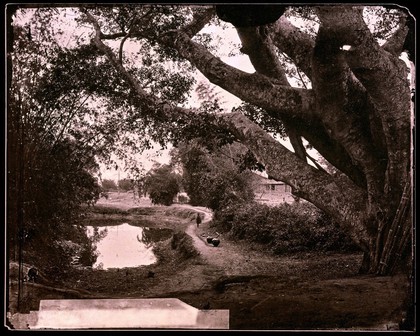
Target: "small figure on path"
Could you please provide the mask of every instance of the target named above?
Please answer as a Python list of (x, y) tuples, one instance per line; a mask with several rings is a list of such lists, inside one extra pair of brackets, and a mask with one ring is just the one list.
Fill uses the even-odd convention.
[(197, 214), (196, 221), (197, 226), (198, 228), (201, 223), (201, 218), (200, 214)]

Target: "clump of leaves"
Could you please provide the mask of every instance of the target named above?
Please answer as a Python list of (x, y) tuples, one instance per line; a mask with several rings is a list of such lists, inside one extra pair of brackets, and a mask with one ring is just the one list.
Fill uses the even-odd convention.
[(151, 200), (153, 204), (169, 205), (173, 204), (174, 198), (180, 190), (180, 176), (172, 171), (172, 167), (169, 165), (161, 165), (163, 166), (156, 167), (149, 171), (145, 178), (144, 183), (144, 190), (148, 193)]
[(228, 232), (231, 237), (263, 245), (274, 254), (281, 254), (306, 251), (349, 251), (356, 250), (357, 246), (350, 240), (333, 220), (310, 203), (283, 204), (275, 207), (256, 203), (242, 203), (240, 204), (232, 204), (218, 210), (215, 215), (213, 224), (222, 232)]

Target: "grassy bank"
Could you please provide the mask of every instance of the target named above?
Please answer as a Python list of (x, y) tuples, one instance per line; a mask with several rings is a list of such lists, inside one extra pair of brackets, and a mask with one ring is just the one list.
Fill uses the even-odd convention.
[(129, 207), (123, 202), (133, 203), (132, 196), (130, 193), (120, 193), (117, 200), (115, 198), (111, 204), (107, 199), (100, 199), (98, 203), (94, 206), (86, 209), (83, 225), (102, 226), (117, 225), (123, 223), (129, 223), (130, 225), (148, 227), (164, 227), (176, 230), (184, 230), (191, 222), (195, 220), (196, 214), (196, 210), (174, 206), (151, 206), (147, 200), (143, 201), (144, 206), (137, 206)]

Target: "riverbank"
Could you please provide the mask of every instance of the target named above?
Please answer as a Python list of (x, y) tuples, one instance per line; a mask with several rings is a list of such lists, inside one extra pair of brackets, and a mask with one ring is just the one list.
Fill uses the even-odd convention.
[[(170, 239), (157, 244), (156, 252), (160, 261), (156, 264), (128, 269), (98, 270), (77, 270), (63, 285), (87, 297), (122, 298), (142, 298), (165, 297), (177, 298), (199, 309), (230, 309), (230, 327), (234, 330), (397, 330), (403, 316), (402, 307), (408, 284), (403, 276), (385, 277), (361, 276), (357, 274), (361, 261), (361, 255), (357, 253), (303, 253), (291, 255), (275, 256), (266, 253), (261, 249), (241, 241), (231, 241), (228, 236), (220, 236), (221, 244), (216, 247), (207, 243), (206, 238), (209, 233), (213, 234), (211, 223), (211, 213), (208, 209), (178, 204), (168, 207), (160, 206), (152, 207), (146, 199), (136, 201), (127, 195), (116, 194), (107, 199), (101, 199), (96, 206), (122, 210), (104, 214), (99, 211), (92, 217), (107, 218), (137, 218), (151, 216), (162, 225), (177, 229), (179, 233), (176, 244)], [(198, 228), (195, 222), (195, 212), (200, 212), (205, 218)], [(46, 298), (60, 298), (65, 294), (50, 291)], [(192, 253), (188, 258), (181, 253), (183, 249)]]

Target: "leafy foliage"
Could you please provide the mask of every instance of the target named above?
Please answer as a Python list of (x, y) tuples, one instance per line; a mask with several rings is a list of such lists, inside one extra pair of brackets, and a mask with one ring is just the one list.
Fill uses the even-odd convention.
[[(25, 221), (23, 229), (26, 233), (22, 242), (25, 247), (25, 259), (36, 264), (45, 271), (53, 271), (59, 274), (68, 268), (73, 258), (72, 253), (80, 250), (65, 249), (63, 241), (71, 241), (79, 245), (83, 252), (85, 262), (94, 258), (93, 247), (87, 238), (79, 224), (80, 217), (84, 210), (84, 205), (93, 203), (99, 198), (100, 190), (96, 180), (86, 168), (90, 164), (94, 164), (91, 157), (84, 163), (75, 143), (70, 141), (64, 141), (56, 144), (55, 148), (48, 152), (37, 152), (37, 160), (29, 162), (26, 170), (22, 187), (26, 192), (23, 197), (25, 202), (23, 208)], [(10, 190), (8, 196), (12, 199), (19, 200), (19, 190)], [(14, 174), (9, 175), (9, 183), (14, 180)], [(15, 232), (11, 220), (9, 230)], [(10, 247), (13, 251), (15, 247), (12, 240)], [(86, 257), (86, 253), (91, 255), (90, 259)], [(15, 203), (11, 202), (9, 210)]]
[(218, 209), (232, 203), (253, 199), (254, 195), (250, 181), (250, 171), (240, 171), (235, 161), (241, 154), (244, 149), (237, 144), (226, 146), (220, 150), (213, 153), (210, 152), (196, 142), (192, 142), (188, 144), (183, 144), (179, 146), (178, 151), (172, 155), (178, 158), (182, 165), (183, 169), (183, 185), (190, 198), (191, 205), (200, 205), (208, 207), (214, 210)]
[(280, 254), (307, 251), (353, 251), (359, 248), (352, 242), (332, 219), (311, 204), (305, 203), (284, 204), (274, 207), (256, 203), (246, 203), (232, 204), (217, 211), (214, 220), (213, 224), (220, 232), (228, 232), (232, 238), (264, 245), (274, 254)]
[[(36, 264), (46, 274), (60, 275), (69, 267), (74, 250), (66, 248), (67, 241), (72, 241), (94, 259), (93, 248), (78, 222), (86, 206), (96, 202), (100, 193), (100, 188), (94, 175), (99, 169), (95, 156), (97, 153), (96, 149), (80, 139), (68, 135), (72, 120), (87, 111), (82, 106), (83, 99), (79, 92), (68, 90), (66, 94), (49, 86), (49, 69), (54, 59), (60, 52), (60, 48), (52, 36), (53, 32), (39, 30), (44, 24), (48, 24), (56, 12), (48, 9), (40, 9), (34, 17), (40, 16), (36, 30), (32, 24), (13, 27), (15, 31), (11, 56), (10, 70), (13, 75), (9, 83), (8, 117), (7, 206), (7, 221), (8, 247), (11, 257), (16, 260), (20, 246), (23, 251), (21, 257), (28, 262)], [(63, 85), (70, 81), (67, 77)]]
[(389, 38), (395, 31), (398, 27), (400, 12), (397, 6), (392, 5), (388, 6), (376, 6), (366, 7), (364, 10), (364, 18), (373, 33), (374, 37), (380, 40), (385, 40)]
[(148, 193), (151, 200), (153, 204), (171, 205), (176, 195), (180, 190), (179, 181), (180, 183), (180, 176), (172, 171), (172, 167), (169, 165), (162, 165), (154, 168), (149, 171), (144, 180), (144, 191)]
[(207, 149), (211, 151), (223, 146), (224, 145), (233, 143), (235, 138), (231, 132), (230, 132), (226, 122), (216, 116), (214, 110), (218, 108), (217, 106), (210, 106), (208, 105), (203, 107), (202, 111), (192, 114), (188, 117), (182, 116), (177, 119), (173, 126), (171, 139), (175, 147), (176, 146), (185, 141), (195, 141)]

